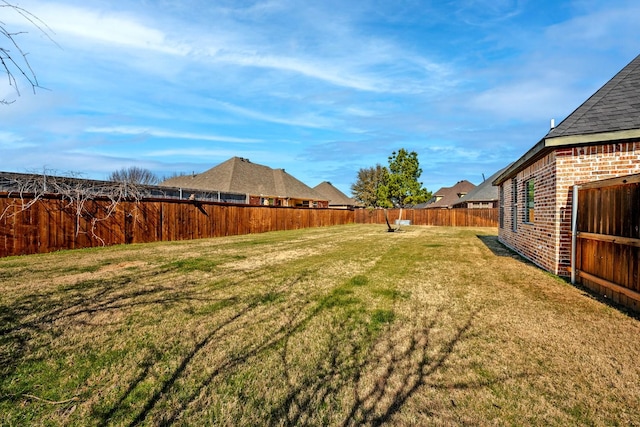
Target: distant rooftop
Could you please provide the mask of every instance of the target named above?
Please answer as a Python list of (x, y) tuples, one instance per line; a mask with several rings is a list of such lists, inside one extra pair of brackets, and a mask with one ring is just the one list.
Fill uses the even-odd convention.
[(466, 195), (476, 187), (474, 184), (466, 180), (458, 181), (453, 187), (444, 187), (433, 193), (432, 199), (426, 203), (417, 205), (416, 208), (449, 208), (460, 200), (460, 198)]
[(248, 194), (257, 196), (287, 198), (293, 198), (313, 200), (327, 200), (326, 198), (282, 169), (275, 169), (252, 162), (248, 159), (239, 157), (234, 157), (202, 173), (171, 178), (161, 184), (176, 187), (183, 187), (213, 191), (222, 191)]
[(328, 181), (324, 181), (313, 188), (315, 191), (324, 197), (329, 200), (329, 206), (354, 206), (358, 204), (356, 200), (348, 197)]

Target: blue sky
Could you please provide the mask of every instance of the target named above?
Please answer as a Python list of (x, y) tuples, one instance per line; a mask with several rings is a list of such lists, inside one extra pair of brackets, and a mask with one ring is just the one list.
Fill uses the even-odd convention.
[(106, 0), (14, 1), (48, 24), (53, 42), (8, 8), (0, 8), (0, 20), (10, 30), (29, 32), (16, 36), (43, 88), (34, 95), (22, 81), (20, 97), (0, 78), (0, 99), (16, 100), (8, 106), (0, 105), (0, 170), (22, 172), (46, 170), (104, 180), (112, 171), (133, 165), (150, 169), (159, 176), (204, 171), (233, 156), (249, 158), (252, 162), (283, 169), (312, 187), (327, 180), (349, 195), (358, 169), (386, 163), (389, 155), (400, 147), (417, 152), (423, 172), (421, 180), (430, 191), (467, 179), (475, 184), (521, 156), (547, 133), (552, 118), (560, 122), (640, 52), (640, 3), (635, 0), (473, 0), (451, 1), (387, 0), (265, 0), (129, 0), (123, 3)]

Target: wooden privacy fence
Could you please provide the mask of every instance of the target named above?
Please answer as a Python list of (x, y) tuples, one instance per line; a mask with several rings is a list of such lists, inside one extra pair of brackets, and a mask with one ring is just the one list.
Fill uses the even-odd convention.
[(278, 208), (180, 200), (169, 200), (121, 201), (115, 204), (105, 199), (94, 199), (83, 202), (81, 212), (74, 204), (53, 195), (37, 200), (26, 209), (22, 208), (27, 201), (18, 198), (0, 197), (0, 243), (0, 257), (15, 255), (42, 253), (63, 249), (71, 249), (130, 243), (143, 243), (227, 236), (353, 223), (353, 212), (345, 210)]
[[(56, 195), (49, 195), (32, 200), (0, 194), (0, 257), (49, 252), (64, 249), (72, 249), (122, 244), (193, 239), (247, 234), (354, 223), (385, 224), (383, 210), (351, 210), (269, 207), (168, 199), (162, 200), (122, 201), (115, 203), (111, 200), (98, 198), (84, 201), (80, 204)], [(418, 225), (497, 226), (497, 210), (461, 209), (429, 212), (422, 210), (403, 210), (403, 217)], [(398, 216), (398, 210), (389, 210), (389, 219), (393, 222)]]
[(574, 194), (577, 187), (577, 200), (573, 199), (576, 213), (574, 224), (574, 250), (575, 258), (572, 279), (595, 291), (617, 302), (635, 310), (640, 310), (640, 174), (591, 183), (574, 187)]
[[(491, 209), (403, 209), (402, 214), (402, 220), (410, 220), (412, 225), (444, 226), (475, 227), (498, 227), (498, 208)], [(379, 209), (373, 210), (365, 209), (355, 210), (354, 222), (365, 224), (385, 224), (384, 210)], [(400, 214), (399, 209), (392, 209), (387, 211), (389, 222), (393, 227)]]

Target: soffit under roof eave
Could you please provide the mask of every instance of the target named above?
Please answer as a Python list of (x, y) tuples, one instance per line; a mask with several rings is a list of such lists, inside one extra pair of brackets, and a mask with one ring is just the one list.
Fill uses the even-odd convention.
[(552, 147), (567, 146), (592, 144), (593, 143), (604, 143), (623, 140), (636, 139), (640, 138), (640, 129), (630, 129), (626, 130), (622, 130), (589, 134), (584, 134), (563, 136), (546, 138), (546, 146)]
[(627, 140), (640, 139), (640, 129), (625, 130), (587, 134), (570, 135), (544, 138), (533, 147), (492, 182), (493, 185), (499, 185), (508, 179), (514, 176), (523, 168), (529, 165), (541, 157), (554, 149), (568, 147), (594, 144), (595, 143), (607, 143)]

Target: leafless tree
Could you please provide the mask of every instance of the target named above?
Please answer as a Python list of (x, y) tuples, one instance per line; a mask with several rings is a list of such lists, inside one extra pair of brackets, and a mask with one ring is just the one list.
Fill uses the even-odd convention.
[[(54, 194), (61, 198), (64, 204), (64, 208), (73, 210), (76, 220), (75, 234), (86, 233), (100, 242), (104, 245), (105, 241), (96, 234), (97, 225), (113, 216), (122, 201), (138, 202), (146, 195), (142, 186), (132, 182), (96, 181), (77, 178), (77, 174), (67, 174), (68, 176), (58, 176), (45, 169), (39, 174), (6, 174), (2, 176), (3, 181), (2, 186), (9, 189), (8, 196), (14, 196), (15, 202), (5, 207), (4, 211), (0, 213), (0, 221), (26, 211), (48, 195)], [(88, 208), (88, 203), (97, 199), (107, 201), (103, 208), (98, 210)], [(86, 231), (82, 231), (80, 224), (83, 219), (88, 220), (91, 225)]]
[(157, 185), (160, 181), (158, 177), (154, 173), (147, 169), (134, 166), (118, 170), (111, 173), (108, 178), (108, 181), (146, 185)]
[[(18, 96), (20, 95), (19, 79), (25, 81), (35, 93), (36, 88), (42, 88), (33, 69), (28, 59), (28, 53), (20, 45), (17, 40), (19, 36), (26, 33), (25, 31), (14, 32), (7, 28), (6, 24), (2, 20), (0, 14), (0, 63), (1, 69), (5, 71), (9, 86), (13, 87)], [(0, 0), (0, 11), (4, 15), (8, 12), (16, 13), (27, 21), (55, 44), (51, 36), (52, 30), (40, 19), (25, 9), (15, 4), (10, 3), (5, 0)], [(0, 99), (0, 104), (9, 104), (13, 102), (6, 99)]]

